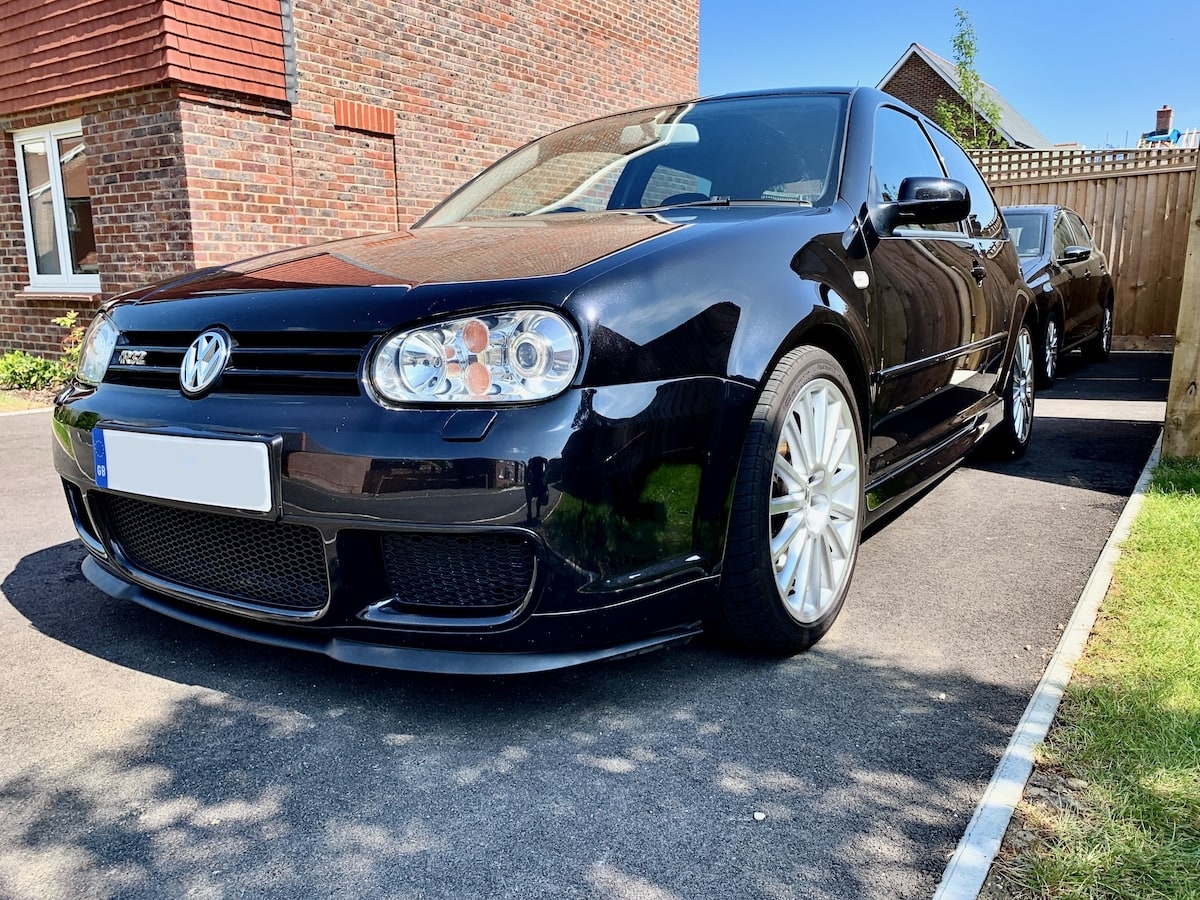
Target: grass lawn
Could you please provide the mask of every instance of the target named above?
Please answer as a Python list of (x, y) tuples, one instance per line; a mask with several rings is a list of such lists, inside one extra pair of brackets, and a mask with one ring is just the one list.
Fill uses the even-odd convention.
[(1089, 644), (1070, 684), (994, 870), (988, 896), (1059, 898), (1200, 898), (1200, 459), (1163, 461), (1155, 472), (1151, 488), (1117, 564), (1114, 579)]

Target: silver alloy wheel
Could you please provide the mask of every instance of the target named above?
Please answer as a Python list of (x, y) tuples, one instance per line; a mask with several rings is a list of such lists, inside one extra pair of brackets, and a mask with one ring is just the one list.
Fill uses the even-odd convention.
[(1111, 349), (1113, 329), (1113, 311), (1111, 306), (1105, 306), (1103, 316), (1101, 339), (1101, 349), (1103, 353), (1107, 354)]
[(1056, 318), (1050, 317), (1047, 322), (1044, 337), (1044, 370), (1047, 382), (1052, 382), (1056, 375), (1059, 350), (1059, 333)]
[(770, 549), (778, 592), (790, 617), (801, 624), (815, 623), (836, 603), (852, 573), (863, 498), (860, 485), (861, 450), (850, 402), (836, 383), (819, 377), (804, 385), (786, 415), (774, 458), (770, 505)]
[(1029, 436), (1032, 425), (1034, 399), (1033, 342), (1027, 329), (1022, 328), (1018, 336), (1012, 363), (1011, 396), (1013, 433), (1019, 443), (1024, 443)]

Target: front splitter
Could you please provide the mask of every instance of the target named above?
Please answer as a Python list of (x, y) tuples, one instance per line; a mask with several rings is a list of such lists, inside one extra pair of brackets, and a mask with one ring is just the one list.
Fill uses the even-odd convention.
[(451, 651), (390, 646), (321, 635), (307, 635), (269, 631), (224, 620), (215, 620), (163, 600), (156, 595), (111, 573), (92, 557), (87, 555), (82, 564), (83, 575), (98, 589), (117, 599), (131, 601), (168, 617), (224, 635), (268, 645), (318, 653), (341, 662), (377, 668), (449, 675), (513, 675), (555, 670), (613, 658), (635, 655), (690, 640), (702, 631), (698, 626), (689, 626), (612, 647), (574, 651), (508, 653)]

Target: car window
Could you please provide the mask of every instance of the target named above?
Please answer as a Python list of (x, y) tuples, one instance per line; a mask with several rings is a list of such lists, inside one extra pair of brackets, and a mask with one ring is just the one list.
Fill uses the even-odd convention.
[[(890, 107), (882, 107), (877, 111), (872, 158), (872, 192), (875, 202), (892, 202), (897, 201), (901, 182), (907, 177), (946, 177), (938, 158), (925, 134), (915, 119), (908, 115)], [(953, 231), (957, 228), (952, 224), (931, 226), (916, 226), (924, 230)], [(915, 226), (905, 225), (906, 230)]]
[(1094, 241), (1087, 226), (1077, 214), (1072, 211), (1066, 211), (1066, 215), (1072, 224), (1077, 243), (1082, 246), (1089, 247), (1094, 247)]
[(545, 137), (509, 155), (463, 187), (421, 221), (421, 225), (439, 225), (465, 221), (562, 212), (639, 209), (718, 198), (724, 201), (778, 202), (812, 206), (831, 203), (837, 194), (841, 146), (845, 133), (847, 98), (842, 94), (809, 94), (706, 101), (630, 112), (571, 127)]
[(672, 199), (679, 203), (681, 199), (694, 195), (693, 199), (702, 199), (712, 195), (712, 181), (696, 174), (666, 165), (657, 165), (648, 180), (640, 200), (641, 207), (651, 207), (662, 205), (665, 200)]
[(1044, 239), (1045, 215), (1034, 212), (1014, 212), (1004, 214), (1011, 238), (1017, 249), (1018, 255), (1022, 258), (1034, 258), (1041, 255)]
[(968, 189), (971, 200), (971, 235), (991, 239), (1003, 237), (1004, 222), (988, 186), (971, 160), (953, 139), (936, 128), (930, 128), (930, 135), (945, 164), (949, 177), (962, 182)]
[(1073, 245), (1076, 241), (1068, 219), (1063, 212), (1059, 211), (1056, 215), (1053, 230), (1053, 253), (1055, 259), (1062, 259), (1065, 254), (1066, 247)]

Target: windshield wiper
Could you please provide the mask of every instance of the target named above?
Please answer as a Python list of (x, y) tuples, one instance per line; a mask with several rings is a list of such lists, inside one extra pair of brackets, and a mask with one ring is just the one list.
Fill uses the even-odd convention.
[(732, 202), (730, 196), (714, 196), (709, 198), (701, 200), (700, 199), (676, 203), (663, 204), (664, 206), (675, 207), (723, 206), (729, 206)]

